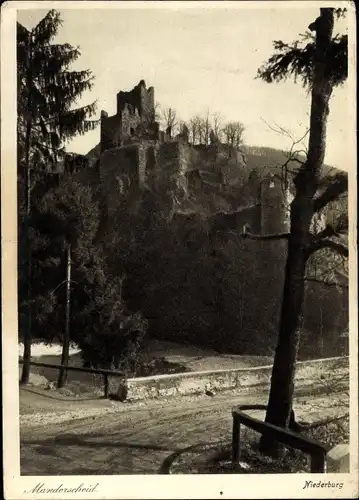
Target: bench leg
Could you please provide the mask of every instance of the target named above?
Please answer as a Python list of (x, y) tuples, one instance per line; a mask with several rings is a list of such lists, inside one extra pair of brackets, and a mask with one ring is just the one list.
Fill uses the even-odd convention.
[(327, 468), (326, 459), (326, 455), (323, 451), (323, 453), (313, 454), (311, 457), (311, 461), (310, 465), (311, 473), (325, 473)]
[(234, 416), (233, 419), (232, 441), (232, 462), (234, 463), (238, 463), (239, 461), (240, 449), (240, 424), (238, 419)]
[(108, 394), (109, 390), (108, 392), (109, 387), (108, 382), (108, 376), (106, 373), (104, 376), (104, 397), (107, 398), (108, 398)]

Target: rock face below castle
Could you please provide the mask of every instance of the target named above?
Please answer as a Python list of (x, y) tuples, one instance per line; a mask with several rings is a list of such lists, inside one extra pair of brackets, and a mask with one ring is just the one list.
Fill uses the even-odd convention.
[[(167, 133), (160, 130), (159, 124), (155, 119), (154, 92), (153, 86), (147, 89), (143, 79), (130, 91), (126, 92), (122, 91), (117, 94), (117, 113), (111, 117), (103, 110), (101, 116), (100, 175), (109, 214), (114, 216), (121, 199), (130, 199), (147, 187), (153, 191), (167, 194), (169, 212), (187, 214), (203, 210), (208, 216), (219, 212), (231, 212), (245, 209), (246, 221), (254, 231), (262, 233), (287, 230), (288, 224), (288, 215), (287, 190), (283, 190), (282, 180), (274, 176), (266, 183), (263, 179), (251, 180), (243, 153), (239, 150), (214, 140), (210, 145), (189, 143), (187, 134), (180, 134), (173, 138)], [(235, 186), (230, 184), (231, 173), (235, 172), (237, 182)]]

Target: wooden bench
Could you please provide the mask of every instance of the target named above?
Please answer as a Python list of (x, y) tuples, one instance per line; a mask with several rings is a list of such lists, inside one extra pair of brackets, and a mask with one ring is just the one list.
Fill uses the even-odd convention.
[(241, 424), (254, 430), (263, 435), (267, 435), (279, 442), (287, 446), (301, 451), (310, 455), (310, 471), (313, 473), (322, 473), (326, 472), (326, 462), (328, 447), (317, 441), (287, 429), (279, 427), (250, 416), (243, 411), (246, 410), (265, 410), (268, 408), (264, 405), (241, 405), (232, 410), (233, 423), (232, 444), (232, 459), (233, 463), (238, 463), (240, 454), (240, 428)]

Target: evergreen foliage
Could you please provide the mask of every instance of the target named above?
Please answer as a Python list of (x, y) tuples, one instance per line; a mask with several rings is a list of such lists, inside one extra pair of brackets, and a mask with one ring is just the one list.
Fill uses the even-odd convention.
[[(313, 64), (315, 49), (315, 36), (311, 31), (307, 31), (300, 35), (300, 39), (290, 43), (286, 43), (280, 40), (274, 41), (273, 46), (275, 52), (258, 71), (257, 77), (268, 83), (280, 82), (288, 78), (293, 77), (295, 82), (301, 81), (303, 86), (310, 90), (313, 79)], [(348, 74), (348, 34), (336, 34), (331, 40), (327, 56), (328, 60), (325, 71), (325, 76), (331, 83), (334, 87), (343, 84), (347, 78)], [(345, 16), (345, 9), (336, 9), (335, 13), (337, 18)], [(314, 28), (314, 23), (312, 23), (309, 28)]]
[[(77, 102), (85, 91), (91, 90), (94, 78), (90, 70), (76, 71), (71, 69), (72, 65), (80, 56), (80, 49), (67, 43), (59, 45), (55, 40), (62, 23), (59, 12), (51, 10), (31, 31), (17, 23), (18, 99), (18, 125), (19, 229), (19, 271), (20, 330), (25, 344), (22, 382), (27, 383), (29, 376), (29, 362), (31, 355), (31, 342), (34, 335), (50, 342), (63, 338), (64, 322), (66, 262), (65, 250), (71, 246), (71, 265), (73, 269), (71, 283), (73, 340), (90, 350), (92, 362), (97, 348), (93, 346), (103, 343), (106, 356), (100, 353), (96, 363), (107, 363), (109, 348), (120, 349), (119, 358), (126, 351), (128, 360), (134, 358), (137, 351), (140, 335), (129, 335), (133, 331), (145, 332), (145, 323), (140, 314), (133, 316), (126, 311), (117, 291), (122, 278), (112, 277), (104, 271), (106, 265), (101, 246), (96, 245), (96, 236), (99, 229), (100, 215), (96, 190), (80, 182), (75, 175), (67, 174), (66, 167), (74, 157), (65, 150), (69, 140), (94, 128), (98, 122), (92, 118), (96, 110), (96, 102), (78, 108)], [(100, 274), (103, 278), (101, 292), (97, 279)], [(121, 342), (115, 342), (117, 337), (122, 338)]]
[(32, 248), (33, 244), (34, 224), (32, 220), (33, 207), (40, 199), (39, 193), (34, 193), (38, 183), (45, 187), (54, 180), (48, 178), (60, 159), (66, 155), (65, 144), (71, 138), (95, 127), (96, 122), (89, 119), (95, 113), (95, 103), (82, 107), (76, 107), (77, 101), (84, 91), (92, 88), (92, 78), (91, 71), (70, 71), (70, 65), (80, 57), (80, 51), (69, 44), (57, 44), (53, 42), (62, 23), (58, 11), (52, 10), (30, 31), (17, 22), (17, 74), (18, 110), (17, 133), (18, 137), (19, 217), (20, 244), (19, 253), (19, 305), (20, 315), (26, 319), (26, 327), (22, 321), (19, 326), (24, 327), (24, 361), (22, 377), (22, 383), (27, 383), (29, 379), (29, 363), (31, 355), (32, 327), (33, 318), (39, 317), (32, 310), (35, 303), (32, 288), (35, 283), (32, 273), (33, 263)]
[[(72, 253), (71, 308), (71, 341), (76, 343), (83, 351), (83, 358), (85, 363), (94, 367), (124, 367), (131, 372), (136, 369), (137, 354), (146, 329), (146, 323), (139, 312), (132, 315), (123, 303), (121, 290), (123, 279), (121, 275), (114, 275), (111, 271), (105, 249), (97, 241), (97, 235), (100, 228), (101, 218), (99, 204), (92, 188), (78, 181), (75, 176), (63, 175), (60, 179), (59, 185), (51, 189), (42, 197), (36, 216), (36, 226), (42, 238), (49, 242), (44, 260), (38, 254), (33, 266), (39, 277), (43, 276), (50, 254), (53, 265), (50, 271), (50, 275), (48, 295), (52, 296), (52, 308), (47, 308), (48, 317), (46, 323), (47, 329), (42, 328), (42, 337), (53, 335), (48, 340), (61, 340), (64, 327), (64, 318), (65, 298), (64, 293), (65, 259), (64, 249), (71, 244)], [(51, 329), (51, 325), (56, 325), (56, 331)]]
[(96, 111), (96, 102), (80, 107), (76, 106), (78, 100), (84, 92), (92, 88), (94, 78), (90, 70), (78, 71), (71, 70), (71, 66), (81, 55), (79, 48), (66, 43), (62, 44), (53, 43), (62, 24), (60, 16), (56, 10), (52, 10), (30, 31), (17, 22), (18, 107), (18, 132), (19, 158), (20, 164), (26, 163), (23, 168), (28, 168), (26, 155), (29, 155), (30, 164), (36, 170), (47, 169), (65, 155), (65, 145), (68, 140), (79, 134), (83, 134), (95, 127), (98, 122), (90, 119)]

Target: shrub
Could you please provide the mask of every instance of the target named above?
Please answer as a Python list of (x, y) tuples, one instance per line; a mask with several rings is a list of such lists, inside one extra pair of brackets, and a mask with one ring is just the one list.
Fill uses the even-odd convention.
[(79, 323), (76, 329), (79, 333), (74, 339), (82, 351), (84, 366), (98, 368), (125, 370), (129, 374), (135, 373), (139, 362), (140, 351), (147, 327), (147, 322), (140, 312), (133, 313), (129, 311), (121, 297), (122, 279), (116, 277), (106, 276), (101, 271), (96, 278), (90, 294), (88, 303), (81, 311), (79, 315)]

